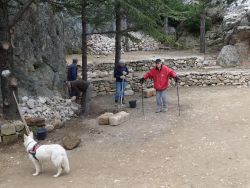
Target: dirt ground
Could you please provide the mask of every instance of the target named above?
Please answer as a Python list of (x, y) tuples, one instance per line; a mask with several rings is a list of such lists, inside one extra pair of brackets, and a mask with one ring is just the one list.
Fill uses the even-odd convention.
[[(121, 58), (125, 60), (126, 61), (136, 61), (148, 59), (154, 59), (161, 58), (165, 59), (170, 58), (178, 58), (195, 57), (199, 57), (204, 58), (204, 54), (194, 51), (169, 51), (163, 50), (161, 51), (141, 51), (127, 52), (123, 54), (122, 54)], [(114, 54), (110, 54), (106, 56), (104, 55), (88, 55), (88, 63), (92, 63), (96, 64), (101, 63), (107, 63), (114, 62), (115, 56)], [(82, 58), (80, 54), (75, 54), (71, 55), (66, 55), (66, 60), (68, 64), (72, 63), (72, 62), (73, 57), (78, 59), (78, 65), (81, 65), (81, 58)], [(205, 55), (205, 58), (213, 57), (217, 57), (216, 54), (211, 54), (209, 53)]]
[[(161, 188), (250, 188), (250, 182), (250, 96), (250, 88), (224, 87), (214, 87), (200, 88), (180, 88), (181, 117), (178, 114), (176, 88), (169, 88), (169, 111), (165, 113), (155, 114), (155, 98), (144, 99), (145, 107), (145, 115), (142, 114), (140, 97), (130, 97), (138, 99), (138, 104), (136, 109), (125, 108), (131, 113), (131, 119), (122, 125), (116, 126), (98, 126), (95, 119), (77, 119), (70, 122), (63, 128), (49, 134), (47, 142), (60, 143), (61, 138), (69, 132), (75, 132), (83, 139), (80, 147), (68, 152), (71, 168), (70, 174), (64, 174), (57, 179), (52, 177), (55, 170), (49, 163), (44, 164), (44, 171), (40, 176), (32, 177), (33, 167), (29, 160), (21, 142), (10, 146), (0, 147), (0, 188), (7, 188), (81, 188), (110, 188), (114, 187)], [(113, 96), (97, 97), (95, 101), (104, 106), (113, 106)]]

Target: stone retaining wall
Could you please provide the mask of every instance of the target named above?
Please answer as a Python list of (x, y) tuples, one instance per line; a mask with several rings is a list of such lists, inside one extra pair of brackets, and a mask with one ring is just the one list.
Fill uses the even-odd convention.
[[(164, 64), (173, 69), (174, 70), (185, 70), (200, 69), (211, 66), (215, 66), (217, 61), (213, 60), (206, 60), (205, 62), (203, 57), (188, 57), (184, 58), (175, 58), (161, 59), (164, 60)], [(150, 59), (152, 60), (146, 60), (134, 61), (126, 62), (127, 65), (129, 69), (133, 72), (148, 71), (152, 67), (155, 65), (154, 60)], [(114, 70), (114, 62), (110, 62), (112, 63), (102, 63), (95, 65), (97, 64), (90, 64), (88, 65), (88, 69), (90, 77), (91, 79), (91, 73), (98, 71), (105, 72), (109, 72)]]
[[(180, 86), (205, 86), (228, 85), (246, 85), (250, 84), (250, 70), (247, 69), (245, 70), (237, 68), (233, 69), (223, 69), (219, 66), (216, 66), (216, 60), (210, 59), (204, 60), (203, 56), (196, 56), (192, 57), (172, 58), (164, 59), (164, 64), (171, 68), (177, 72), (181, 79)], [(113, 76), (114, 63), (102, 63), (98, 64), (90, 64), (88, 67), (88, 76), (93, 85), (94, 95), (102, 95), (116, 92), (115, 91), (115, 80)], [(128, 81), (128, 87), (126, 90), (140, 91), (141, 87), (139, 80), (142, 76), (154, 66), (154, 61), (151, 59), (147, 60), (143, 60), (127, 62), (126, 63), (129, 69), (130, 73), (127, 79)], [(148, 87), (152, 87), (153, 85), (152, 81), (148, 81), (147, 84)], [(173, 84), (173, 80), (171, 83)]]
[[(250, 84), (250, 70), (226, 70), (210, 70), (188, 71), (176, 71), (178, 75), (179, 75), (181, 79), (180, 86), (212, 86), (225, 85), (246, 86)], [(101, 79), (97, 79), (92, 81), (94, 93), (94, 95), (102, 95), (116, 92), (115, 91), (115, 79), (111, 77)], [(128, 79), (128, 88), (125, 90), (141, 91), (141, 85), (139, 82), (139, 78), (146, 72), (141, 72), (139, 73), (132, 73)], [(146, 84), (148, 88), (153, 86), (152, 81), (149, 80)], [(174, 85), (174, 81), (171, 79), (171, 85)]]
[(250, 80), (250, 70), (210, 70), (212, 71), (202, 72), (194, 72), (196, 71), (190, 72), (180, 72), (179, 74), (181, 78), (181, 82), (180, 85), (183, 86), (207, 86), (226, 85), (243, 85), (247, 86), (249, 84)]
[(24, 133), (24, 124), (20, 121), (14, 121), (10, 122), (2, 122), (0, 126), (0, 143), (2, 143), (7, 144), (16, 142), (18, 139), (18, 137)]

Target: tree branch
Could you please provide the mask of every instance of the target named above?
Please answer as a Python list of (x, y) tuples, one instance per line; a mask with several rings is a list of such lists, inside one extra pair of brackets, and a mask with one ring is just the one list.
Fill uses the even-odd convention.
[(9, 23), (9, 26), (10, 28), (14, 26), (21, 18), (25, 12), (27, 10), (34, 0), (27, 0), (27, 1), (22, 8), (23, 9), (20, 9), (14, 17)]

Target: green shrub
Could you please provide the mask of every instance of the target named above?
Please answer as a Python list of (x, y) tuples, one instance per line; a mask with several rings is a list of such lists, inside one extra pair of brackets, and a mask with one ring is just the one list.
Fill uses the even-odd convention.
[[(186, 19), (184, 23), (184, 27), (191, 33), (198, 34), (200, 31), (200, 16), (202, 11), (202, 7), (198, 5), (192, 5), (194, 6), (190, 7), (188, 18)], [(212, 22), (211, 24), (211, 18), (206, 18), (205, 23), (206, 23), (205, 28), (206, 31), (210, 30)]]

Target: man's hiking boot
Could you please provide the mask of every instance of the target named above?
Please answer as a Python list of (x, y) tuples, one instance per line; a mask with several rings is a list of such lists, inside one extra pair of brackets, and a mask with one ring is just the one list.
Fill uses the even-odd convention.
[(169, 111), (168, 110), (167, 108), (164, 108), (160, 111), (165, 112)]
[(160, 113), (161, 111), (161, 109), (158, 109), (154, 112), (156, 113)]

